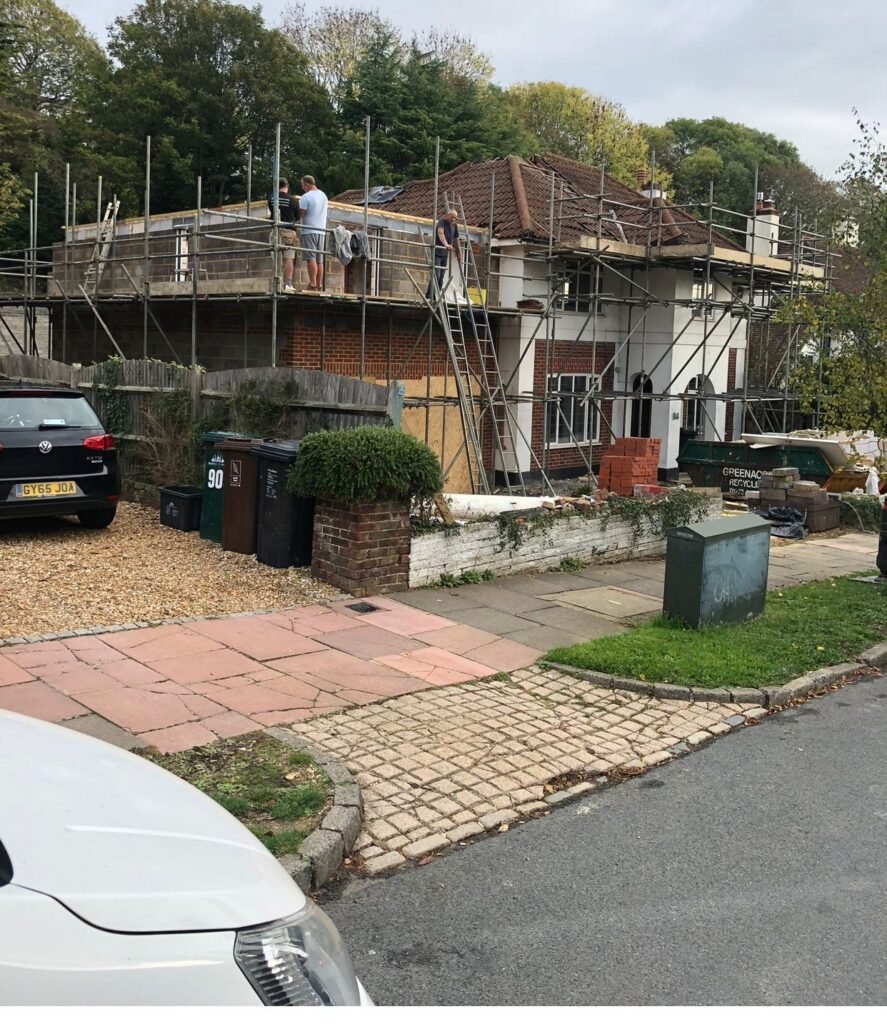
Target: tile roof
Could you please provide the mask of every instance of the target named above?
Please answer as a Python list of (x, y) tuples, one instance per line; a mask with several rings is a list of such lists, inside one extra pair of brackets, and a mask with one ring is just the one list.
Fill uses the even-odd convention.
[[(605, 174), (601, 218), (601, 172), (597, 168), (562, 157), (550, 155), (524, 159), (512, 156), (476, 163), (467, 162), (439, 175), (438, 214), (445, 210), (447, 195), (461, 199), (468, 224), (489, 227), (493, 183), (493, 233), (500, 239), (512, 238), (530, 241), (548, 241), (552, 198), (552, 175), (554, 182), (555, 235), (562, 244), (578, 244), (580, 235), (597, 235), (599, 218), (602, 239), (645, 245), (699, 244), (708, 240), (708, 229), (685, 210), (654, 199), (651, 221), (650, 201), (631, 188)], [(434, 212), (434, 179), (422, 179), (406, 183), (394, 198), (384, 204), (384, 210), (429, 218)], [(361, 205), (364, 190), (350, 190), (335, 197), (339, 202)], [(716, 232), (712, 241), (725, 248), (742, 248)]]

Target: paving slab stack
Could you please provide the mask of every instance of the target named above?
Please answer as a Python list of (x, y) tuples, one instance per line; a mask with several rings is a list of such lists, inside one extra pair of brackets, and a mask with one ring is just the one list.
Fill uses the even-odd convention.
[(810, 532), (821, 532), (837, 528), (840, 523), (840, 508), (838, 496), (831, 494), (814, 482), (801, 480), (799, 469), (792, 467), (779, 467), (761, 475), (757, 496), (752, 491), (750, 504), (757, 503), (763, 508), (774, 507), (788, 507), (796, 509), (805, 514), (805, 524)]

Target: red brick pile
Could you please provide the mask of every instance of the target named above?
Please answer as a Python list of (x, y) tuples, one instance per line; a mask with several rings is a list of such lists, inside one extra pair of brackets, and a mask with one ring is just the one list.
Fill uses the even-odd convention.
[(655, 485), (657, 481), (661, 441), (657, 438), (618, 438), (602, 458), (598, 479), (599, 486), (619, 495), (628, 497), (633, 495), (635, 485)]

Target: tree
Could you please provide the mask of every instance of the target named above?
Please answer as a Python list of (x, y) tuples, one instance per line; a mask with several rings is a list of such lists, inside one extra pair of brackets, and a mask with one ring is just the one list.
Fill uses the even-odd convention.
[[(290, 5), (284, 12), (281, 31), (306, 56), (310, 70), (316, 79), (327, 91), (335, 107), (339, 109), (343, 103), (347, 83), (355, 84), (357, 67), (378, 37), (389, 39), (395, 53), (404, 61), (408, 60), (410, 43), (393, 23), (383, 17), (374, 9), (350, 8), (325, 5), (310, 11), (305, 3), (299, 2)], [(439, 60), (452, 75), (475, 82), (488, 82), (494, 70), (489, 56), (478, 49), (471, 37), (452, 30), (433, 26), (413, 37), (411, 42), (422, 52)]]
[(829, 290), (811, 299), (806, 298), (785, 304), (778, 318), (800, 330), (808, 353), (795, 373), (792, 385), (801, 397), (804, 411), (819, 407), (825, 429), (846, 430), (870, 429), (880, 436), (887, 436), (887, 148), (880, 138), (877, 127), (858, 121), (859, 136), (855, 151), (844, 166), (844, 189), (850, 217), (858, 227), (858, 250), (846, 253), (847, 257), (858, 262), (862, 272), (855, 286)]
[[(636, 172), (649, 167), (649, 146), (642, 126), (631, 121), (618, 103), (594, 95), (583, 89), (556, 82), (517, 83), (506, 90), (508, 105), (517, 123), (530, 137), (532, 148), (539, 152), (557, 154), (587, 163), (604, 166), (609, 174), (632, 187), (636, 187)], [(660, 187), (667, 185), (667, 175), (660, 175)]]
[(381, 31), (374, 39), (346, 86), (341, 112), (345, 152), (344, 171), (351, 184), (362, 182), (364, 118), (370, 116), (373, 133), (371, 151), (371, 178), (390, 183), (432, 176), (436, 141), (440, 137), (440, 164), (442, 171), (465, 161), (481, 161), (521, 147), (523, 140), (511, 120), (501, 92), (491, 85), (455, 75), (443, 59), (423, 51), (414, 40), (404, 52), (397, 36)]
[(282, 172), (291, 174), (314, 173), (321, 179), (327, 167), (334, 123), (329, 100), (311, 76), (304, 56), (277, 30), (265, 28), (260, 10), (218, 0), (145, 0), (128, 16), (115, 21), (108, 46), (115, 66), (95, 90), (96, 160), (109, 179), (108, 186), (137, 207), (143, 188), (145, 136), (152, 136), (152, 208), (179, 209), (194, 206), (198, 174), (202, 179), (205, 205), (214, 205), (245, 197), (244, 154), (251, 143), (255, 159), (254, 179), (263, 191), (270, 186), (276, 122), (282, 122)]
[(358, 65), (375, 39), (382, 34), (399, 39), (395, 26), (373, 10), (327, 6), (322, 6), (309, 12), (305, 3), (294, 3), (284, 10), (281, 32), (304, 56), (309, 70), (317, 81), (328, 93), (333, 104), (338, 108), (341, 104), (347, 82), (353, 79)]
[(31, 193), (34, 172), (40, 174), (40, 194), (38, 208), (38, 243), (43, 245), (55, 240), (64, 211), (65, 162), (70, 161), (76, 172), (82, 168), (81, 144), (86, 130), (85, 101), (95, 77), (107, 62), (101, 48), (80, 23), (48, 0), (0, 0), (0, 161), (6, 165), (6, 185), (0, 242), (6, 248), (25, 247), (28, 243), (27, 199)]

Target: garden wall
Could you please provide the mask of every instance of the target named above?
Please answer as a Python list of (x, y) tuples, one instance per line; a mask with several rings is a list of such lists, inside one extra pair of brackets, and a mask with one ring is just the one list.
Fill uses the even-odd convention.
[[(664, 554), (665, 549), (663, 525), (645, 522), (639, 525), (617, 513), (589, 515), (575, 512), (546, 515), (518, 524), (513, 517), (504, 516), (412, 536), (409, 585), (414, 588), (438, 583), (442, 575), (458, 576), (467, 571), (490, 571), (498, 576), (558, 567), (565, 558), (586, 563), (620, 562), (632, 558)], [(707, 509), (701, 509), (701, 519), (715, 519), (721, 514), (721, 498), (710, 497)]]

